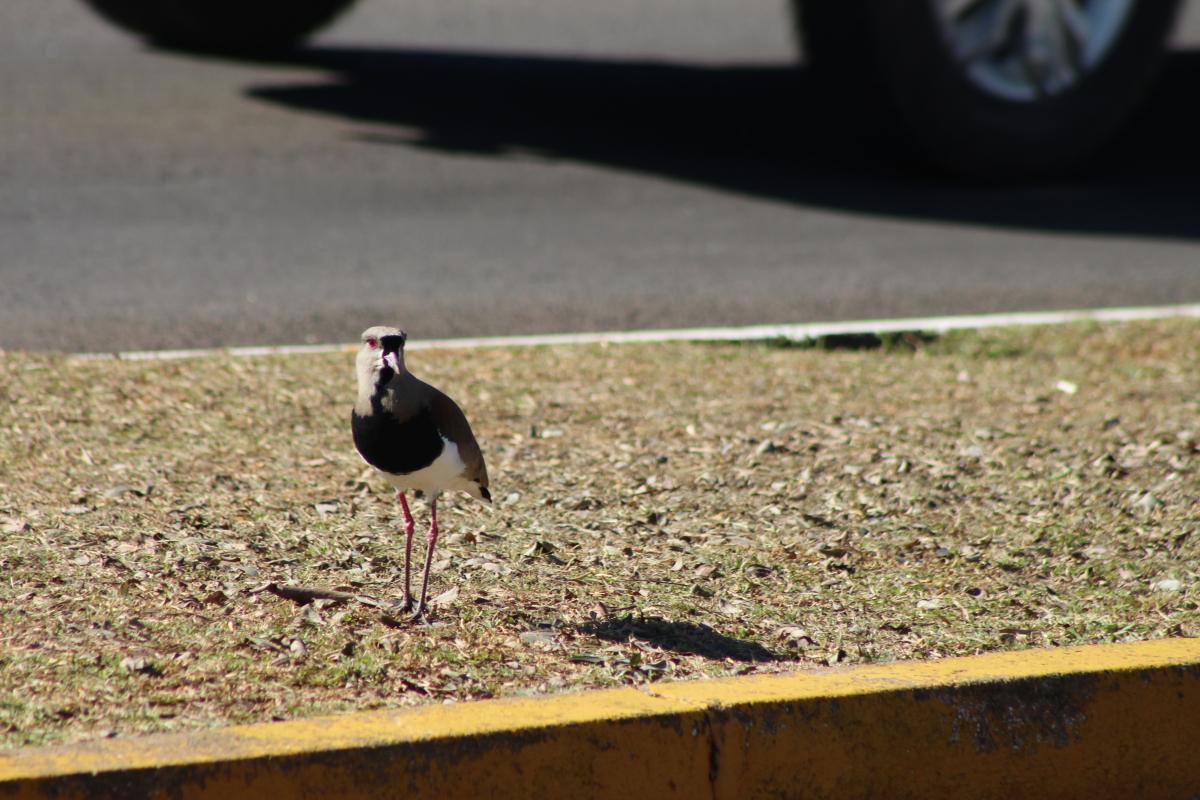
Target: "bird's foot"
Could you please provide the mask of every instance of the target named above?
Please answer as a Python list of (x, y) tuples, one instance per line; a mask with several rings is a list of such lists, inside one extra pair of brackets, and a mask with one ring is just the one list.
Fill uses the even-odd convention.
[(411, 597), (407, 597), (402, 601), (398, 601), (393, 603), (389, 610), (394, 613), (406, 613), (412, 611), (413, 607), (413, 601)]
[(426, 616), (424, 606), (418, 605), (414, 612), (410, 617), (410, 622), (416, 624), (429, 625), (429, 621)]

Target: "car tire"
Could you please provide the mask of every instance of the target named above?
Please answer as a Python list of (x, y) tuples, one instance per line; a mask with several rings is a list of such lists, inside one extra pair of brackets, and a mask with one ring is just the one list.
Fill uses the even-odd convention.
[(263, 53), (292, 46), (326, 25), (353, 4), (353, 0), (85, 0), (87, 4), (108, 21), (162, 46), (217, 52)]
[(836, 87), (836, 92), (858, 92), (865, 101), (891, 106), (914, 144), (934, 162), (955, 173), (976, 178), (1007, 180), (1069, 171), (1094, 155), (1138, 106), (1161, 63), (1180, 5), (1179, 0), (1133, 1), (1100, 58), (1075, 72), (1075, 82), (1049, 92), (1039, 85), (1036, 96), (1017, 99), (1000, 94), (954, 55), (951, 37), (932, 0), (917, 3), (892, 0), (792, 0), (804, 52), (815, 74)]

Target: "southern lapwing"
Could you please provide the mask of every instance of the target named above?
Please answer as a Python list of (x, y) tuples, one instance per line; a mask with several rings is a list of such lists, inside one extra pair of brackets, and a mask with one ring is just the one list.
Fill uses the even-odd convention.
[(360, 455), (395, 487), (405, 522), (405, 553), (403, 611), (413, 610), (410, 586), (410, 563), (414, 525), (405, 494), (410, 490), (429, 499), (431, 517), (420, 594), (412, 617), (414, 621), (423, 619), (432, 556), (438, 535), (436, 507), (439, 494), (458, 489), (489, 503), (488, 476), (482, 454), (465, 415), (451, 398), (406, 370), (404, 351), (407, 335), (396, 327), (374, 326), (361, 333), (362, 345), (356, 359), (357, 397), (352, 416), (353, 441)]

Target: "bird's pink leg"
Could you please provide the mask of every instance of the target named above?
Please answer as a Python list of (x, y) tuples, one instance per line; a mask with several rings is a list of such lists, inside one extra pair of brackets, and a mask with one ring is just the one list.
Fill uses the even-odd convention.
[(427, 551), (425, 559), (420, 595), (412, 620), (418, 621), (423, 619), (428, 585), (429, 574), (434, 550), (438, 535), (436, 508), (437, 496), (431, 494), (430, 503), (431, 522), (427, 537)]
[(412, 607), (412, 600), (410, 588), (410, 565), (411, 553), (414, 530), (414, 521), (412, 516), (403, 491), (398, 491), (397, 495), (405, 520), (404, 527), (406, 539), (404, 569), (404, 587), (402, 609), (406, 611)]

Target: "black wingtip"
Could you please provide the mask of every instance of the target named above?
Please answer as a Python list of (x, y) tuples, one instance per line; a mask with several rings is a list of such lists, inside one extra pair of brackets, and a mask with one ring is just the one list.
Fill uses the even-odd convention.
[(486, 502), (491, 503), (492, 499), (491, 494), (488, 488), (481, 486), (480, 491), (482, 497)]

